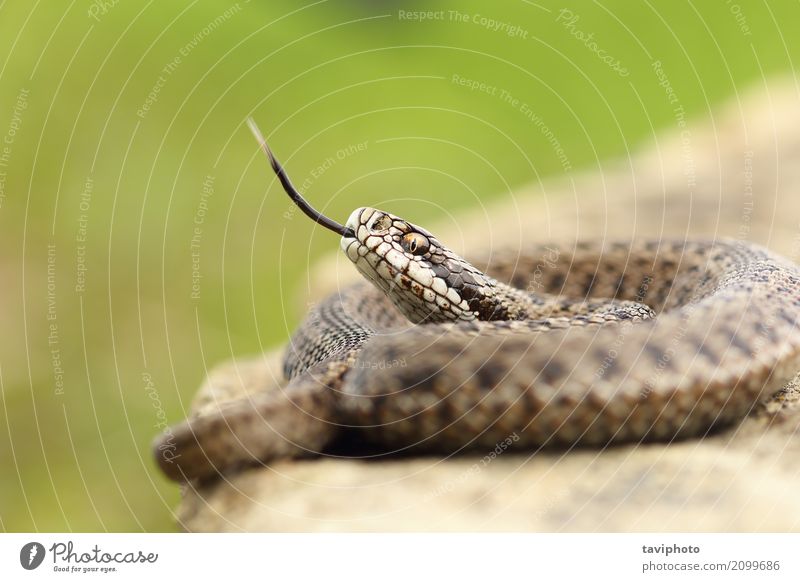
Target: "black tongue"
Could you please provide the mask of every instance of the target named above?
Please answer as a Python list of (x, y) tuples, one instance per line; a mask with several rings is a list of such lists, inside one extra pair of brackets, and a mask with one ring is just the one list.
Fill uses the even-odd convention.
[(285, 191), (292, 201), (310, 218), (315, 222), (328, 229), (344, 237), (354, 237), (355, 233), (352, 229), (344, 226), (325, 216), (313, 208), (302, 196), (293, 185), (281, 165), (273, 154), (266, 141), (255, 122), (252, 118), (248, 118), (247, 121), (248, 126), (268, 158), (273, 169), (280, 181)]

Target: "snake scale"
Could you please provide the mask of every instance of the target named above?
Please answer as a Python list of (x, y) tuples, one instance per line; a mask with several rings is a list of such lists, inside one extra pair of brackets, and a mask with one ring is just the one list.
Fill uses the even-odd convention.
[(315, 221), (341, 235), (341, 248), (367, 280), (341, 290), (314, 307), (288, 344), (284, 362), (285, 385), (220, 405), (215, 411), (188, 419), (156, 439), (156, 452), (169, 440), (175, 455), (155, 455), (164, 474), (175, 480), (206, 477), (244, 465), (329, 451), (338, 442), (364, 443), (379, 453), (411, 450), (448, 454), (472, 448), (492, 448), (512, 435), (514, 448), (592, 446), (698, 436), (741, 419), (763, 399), (777, 391), (800, 370), (800, 271), (794, 263), (761, 247), (741, 240), (683, 240), (587, 241), (565, 246), (543, 245), (466, 260), (444, 247), (433, 234), (396, 216), (371, 208), (355, 209), (344, 227), (314, 211), (294, 188), (255, 126), (250, 124), (288, 194)]

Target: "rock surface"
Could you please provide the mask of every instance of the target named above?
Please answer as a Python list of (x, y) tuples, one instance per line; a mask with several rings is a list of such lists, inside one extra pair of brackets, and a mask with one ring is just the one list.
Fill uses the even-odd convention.
[[(285, 462), (247, 470), (206, 483), (186, 485), (177, 517), (182, 528), (197, 531), (800, 531), (800, 438), (800, 382), (796, 381), (737, 427), (701, 440), (536, 454), (504, 453), (487, 462), (481, 455), (364, 461), (325, 458)], [(797, 261), (800, 257), (800, 99), (795, 83), (777, 81), (738, 99), (718, 112), (703, 127), (696, 124), (655, 136), (642, 152), (624, 160), (605, 164), (595, 171), (553, 180), (519, 191), (514, 197), (458, 218), (457, 224), (425, 225), (456, 250), (466, 253), (490, 246), (521, 246), (532, 240), (591, 238), (726, 236), (759, 242)], [(214, 370), (195, 400), (195, 410), (213, 407), (219, 402), (276, 383), (280, 377), (279, 351), (226, 364)], [(315, 271), (311, 286), (316, 298), (359, 276), (338, 254), (322, 262)], [(486, 233), (485, 238), (465, 233)]]

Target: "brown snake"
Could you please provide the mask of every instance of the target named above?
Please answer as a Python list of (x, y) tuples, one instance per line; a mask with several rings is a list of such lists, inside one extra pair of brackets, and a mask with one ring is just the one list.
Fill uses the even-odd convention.
[[(571, 246), (540, 246), (520, 252), (497, 253), (470, 263), (451, 252), (430, 233), (395, 216), (368, 207), (353, 211), (345, 227), (317, 213), (300, 197), (252, 124), (285, 190), (308, 216), (342, 236), (341, 247), (367, 280), (333, 294), (313, 309), (291, 340), (284, 360), (285, 385), (223, 404), (213, 412), (188, 419), (156, 439), (156, 457), (165, 474), (175, 480), (206, 476), (250, 464), (337, 450), (344, 443), (366, 445), (378, 453), (408, 449), (448, 454), (468, 448), (491, 447), (513, 435), (514, 448), (608, 444), (698, 436), (741, 419), (761, 400), (777, 391), (800, 370), (800, 271), (794, 263), (746, 241), (678, 240), (590, 241)], [(167, 441), (176, 452), (168, 457), (158, 454)]]

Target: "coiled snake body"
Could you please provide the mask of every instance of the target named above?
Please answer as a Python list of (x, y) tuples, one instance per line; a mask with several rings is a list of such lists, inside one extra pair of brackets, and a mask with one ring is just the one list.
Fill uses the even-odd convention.
[[(753, 244), (737, 241), (592, 241), (562, 247), (542, 246), (467, 262), (444, 247), (432, 234), (399, 218), (372, 208), (356, 209), (344, 227), (331, 221), (325, 225), (342, 234), (342, 249), (369, 281), (346, 288), (315, 307), (289, 343), (285, 359), (286, 386), (222, 405), (217, 411), (190, 419), (172, 429), (168, 437), (178, 453), (167, 459), (157, 454), (161, 469), (173, 479), (201, 477), (244, 464), (322, 452), (341, 439), (369, 443), (382, 452), (410, 449), (449, 453), (472, 447), (491, 447), (513, 435), (514, 447), (592, 445), (697, 436), (742, 418), (763, 398), (777, 391), (800, 370), (800, 272), (793, 263)], [(288, 192), (297, 196), (275, 158), (269, 157)]]

